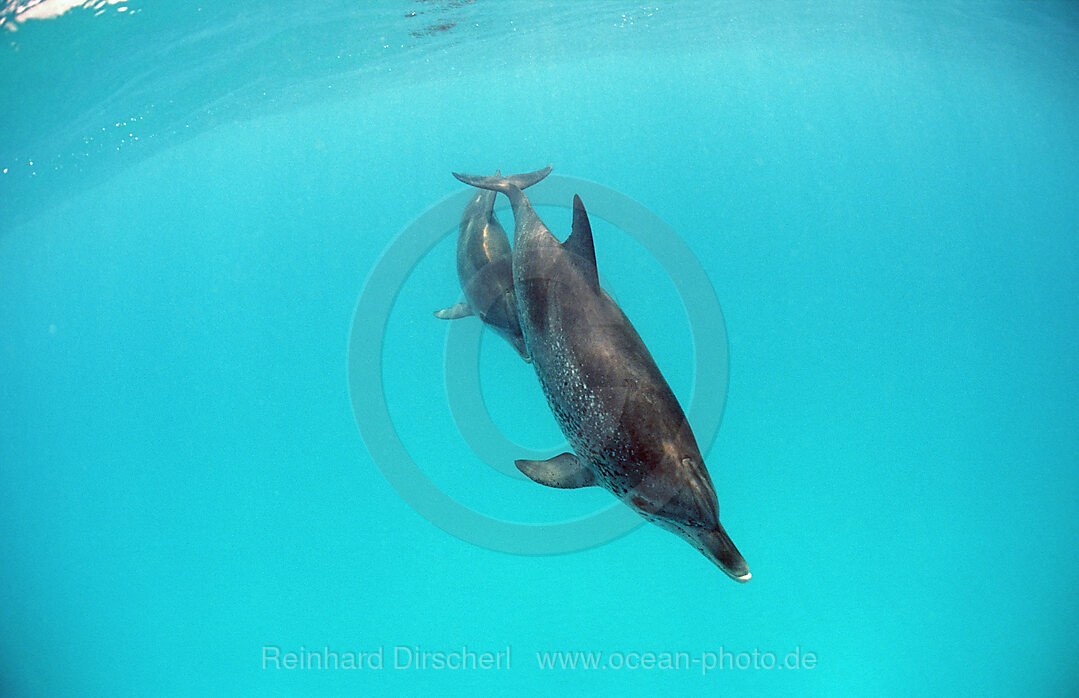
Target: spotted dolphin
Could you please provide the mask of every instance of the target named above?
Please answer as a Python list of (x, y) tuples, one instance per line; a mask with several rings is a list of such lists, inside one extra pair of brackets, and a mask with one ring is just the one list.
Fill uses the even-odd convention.
[(550, 406), (573, 451), (544, 461), (518, 460), (515, 465), (533, 481), (556, 488), (603, 487), (648, 520), (684, 538), (737, 582), (750, 580), (749, 567), (719, 521), (719, 509), (714, 487), (684, 412), (633, 325), (613, 299), (600, 287), (591, 227), (580, 197), (574, 196), (572, 231), (565, 242), (559, 242), (542, 222), (519, 187), (506, 178), (453, 174), (466, 184), (508, 195), (515, 220), (512, 272), (520, 322), (525, 345)]
[[(511, 266), (511, 250), (506, 232), (495, 217), (493, 210), (496, 195), (495, 191), (479, 190), (467, 205), (460, 222), (457, 251), (457, 265), (458, 275), (466, 301), (435, 312), (435, 316), (444, 319), (455, 319), (475, 314), (486, 324), (507, 340), (526, 362), (530, 360), (523, 338), (518, 318)], [(505, 178), (521, 190), (540, 181), (550, 173), (551, 167), (531, 173), (512, 175)]]

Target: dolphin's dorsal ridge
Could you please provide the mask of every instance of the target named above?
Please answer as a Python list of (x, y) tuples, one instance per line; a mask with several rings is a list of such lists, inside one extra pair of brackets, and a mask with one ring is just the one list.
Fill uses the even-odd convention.
[(573, 204), (573, 217), (571, 234), (563, 244), (563, 248), (570, 254), (574, 264), (582, 273), (595, 290), (599, 289), (598, 273), (593, 238), (590, 223), (585, 209), (579, 196), (575, 194)]
[(518, 460), (514, 463), (520, 471), (535, 482), (551, 487), (569, 489), (590, 486), (596, 484), (594, 475), (591, 468), (571, 453), (563, 453), (550, 459), (542, 461), (528, 460)]

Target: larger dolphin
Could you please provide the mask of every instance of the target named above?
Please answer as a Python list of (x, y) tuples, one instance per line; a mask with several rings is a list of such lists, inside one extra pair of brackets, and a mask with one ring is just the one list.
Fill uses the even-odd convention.
[[(458, 275), (466, 301), (435, 312), (435, 316), (444, 319), (455, 319), (475, 314), (511, 344), (525, 361), (529, 361), (518, 319), (511, 269), (511, 251), (507, 235), (492, 211), (497, 193), (480, 189), (466, 206), (460, 222), (457, 251), (457, 265)], [(524, 174), (511, 175), (505, 178), (522, 190), (542, 180), (552, 171), (549, 166), (542, 170)]]
[(453, 174), (466, 184), (508, 195), (515, 219), (512, 273), (524, 342), (553, 413), (576, 454), (565, 453), (545, 461), (516, 460), (517, 468), (536, 482), (553, 487), (570, 488), (598, 485), (608, 490), (648, 520), (686, 539), (733, 579), (745, 583), (751, 576), (745, 561), (719, 521), (717, 496), (700, 451), (681, 407), (634, 327), (613, 299), (600, 287), (590, 224), (580, 197), (574, 196), (572, 232), (561, 244), (538, 217), (521, 189), (505, 178)]

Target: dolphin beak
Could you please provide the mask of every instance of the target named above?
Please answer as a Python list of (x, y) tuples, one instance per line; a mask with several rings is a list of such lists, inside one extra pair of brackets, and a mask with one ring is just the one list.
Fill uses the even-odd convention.
[(523, 360), (527, 363), (533, 362), (525, 346), (523, 338), (515, 336), (510, 341)]
[(746, 562), (722, 526), (718, 523), (716, 529), (709, 531), (698, 531), (697, 536), (702, 553), (734, 580), (743, 583), (750, 579), (751, 575)]

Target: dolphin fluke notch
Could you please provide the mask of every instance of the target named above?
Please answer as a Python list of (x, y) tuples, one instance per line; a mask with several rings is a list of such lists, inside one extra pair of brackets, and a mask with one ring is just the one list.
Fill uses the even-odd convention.
[(507, 175), (503, 178), (510, 183), (523, 190), (543, 180), (552, 170), (552, 166), (549, 165), (543, 169), (528, 173)]

